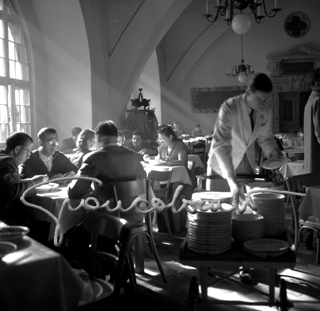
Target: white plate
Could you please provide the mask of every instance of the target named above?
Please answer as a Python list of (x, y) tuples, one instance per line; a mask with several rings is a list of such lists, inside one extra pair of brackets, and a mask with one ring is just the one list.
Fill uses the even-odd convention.
[(276, 252), (270, 252), (272, 253), (268, 252), (267, 253), (261, 252), (256, 252), (251, 250), (245, 249), (246, 251), (255, 256), (261, 258), (266, 258), (268, 257), (275, 258), (280, 256), (286, 252), (287, 252), (287, 249), (282, 251)]
[(28, 227), (20, 226), (6, 226), (1, 228), (0, 229), (0, 241), (12, 241), (16, 242), (22, 239), (22, 237), (29, 233), (29, 229)]
[(269, 169), (270, 170), (279, 168), (285, 164), (286, 163), (291, 161), (286, 157), (280, 157), (278, 158), (270, 158), (266, 160), (262, 163), (261, 162), (261, 167), (265, 169)]
[(263, 239), (258, 239), (247, 241), (243, 245), (246, 250), (257, 252), (268, 253), (275, 253), (287, 250), (289, 247), (289, 243), (285, 241), (276, 239), (269, 239), (261, 238)]
[(14, 243), (8, 242), (0, 241), (0, 258), (4, 257), (7, 254), (17, 249), (17, 247)]
[(36, 191), (39, 192), (45, 192), (50, 191), (59, 187), (59, 184), (55, 183), (49, 183), (38, 187), (36, 187)]

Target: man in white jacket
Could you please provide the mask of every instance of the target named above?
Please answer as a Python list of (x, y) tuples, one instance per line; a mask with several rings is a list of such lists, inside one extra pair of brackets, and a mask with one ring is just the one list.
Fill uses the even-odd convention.
[[(254, 76), (249, 83), (245, 93), (227, 100), (221, 106), (215, 125), (212, 142), (209, 154), (208, 167), (208, 175), (220, 175), (225, 179), (213, 184), (213, 180), (208, 181), (211, 190), (220, 191), (239, 191), (240, 199), (240, 204), (244, 197), (244, 193), (243, 185), (246, 180), (240, 180), (236, 175), (251, 175), (255, 173), (255, 142), (257, 141), (262, 149), (264, 155), (269, 159), (279, 159), (283, 158), (282, 152), (279, 148), (273, 135), (272, 107), (268, 104), (273, 88), (270, 78), (266, 75), (261, 73)], [(251, 281), (251, 275), (240, 267), (239, 277), (242, 282)]]
[[(273, 88), (272, 83), (269, 77), (263, 73), (259, 73), (253, 77), (249, 83), (245, 93), (228, 99), (221, 106), (215, 125), (213, 137), (208, 159), (209, 169), (208, 174), (218, 174), (225, 178), (230, 188), (231, 192), (241, 187), (241, 181), (237, 179), (236, 175), (250, 175), (255, 173), (255, 142), (257, 141), (262, 149), (264, 155), (268, 158), (282, 158), (283, 156), (273, 136), (273, 124), (272, 107), (268, 104)], [(211, 188), (213, 190), (223, 190)]]

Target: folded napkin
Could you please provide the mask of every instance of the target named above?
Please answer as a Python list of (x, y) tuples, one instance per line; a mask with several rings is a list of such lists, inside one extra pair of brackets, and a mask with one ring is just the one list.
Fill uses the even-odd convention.
[(299, 208), (299, 214), (301, 219), (306, 220), (307, 220), (309, 216), (313, 216), (317, 218), (318, 219), (320, 219), (320, 188), (315, 188), (311, 187), (307, 189), (307, 191), (306, 195), (301, 202)]

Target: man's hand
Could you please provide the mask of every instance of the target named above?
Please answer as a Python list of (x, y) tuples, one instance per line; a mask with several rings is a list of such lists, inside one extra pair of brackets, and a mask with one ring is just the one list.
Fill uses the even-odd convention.
[(33, 183), (35, 185), (39, 184), (43, 182), (48, 181), (48, 179), (49, 179), (47, 175), (36, 175), (31, 178), (30, 179)]
[(138, 152), (143, 155), (147, 153), (147, 149), (145, 148), (142, 149)]

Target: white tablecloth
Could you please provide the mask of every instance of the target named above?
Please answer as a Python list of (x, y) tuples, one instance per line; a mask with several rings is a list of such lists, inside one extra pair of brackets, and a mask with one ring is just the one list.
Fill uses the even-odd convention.
[[(43, 193), (39, 193), (34, 196), (26, 197), (26, 201), (33, 204), (40, 206), (44, 208), (50, 212), (58, 218), (61, 208), (65, 199), (68, 198), (67, 190), (67, 186), (62, 186), (47, 192)], [(86, 211), (82, 208), (76, 211), (70, 211), (65, 205), (61, 219), (61, 230), (62, 234), (63, 234), (76, 225), (82, 221)], [(38, 220), (47, 221), (51, 223), (50, 228), (48, 240), (52, 240), (54, 236), (54, 232), (56, 225), (55, 221), (49, 216), (41, 210), (36, 210), (36, 216)], [(81, 200), (76, 201), (72, 200), (72, 204), (75, 208)]]
[(195, 165), (195, 167), (199, 167), (203, 168), (203, 162), (202, 162), (200, 157), (199, 155), (191, 154), (189, 155), (188, 156), (188, 161), (194, 161)]
[(172, 168), (173, 172), (172, 174), (171, 183), (178, 183), (192, 185), (192, 183), (188, 172), (185, 166), (171, 166), (173, 167), (167, 166), (161, 166), (149, 165), (145, 163), (143, 163), (144, 170), (146, 171), (147, 175), (153, 170), (151, 169), (157, 170), (161, 169), (164, 170)]
[(309, 216), (314, 216), (317, 220), (319, 223), (320, 219), (320, 188), (315, 188), (311, 187), (307, 189), (307, 194), (303, 199), (300, 204), (299, 209), (299, 215), (301, 219), (306, 220), (307, 220)]
[(283, 165), (279, 170), (283, 177), (285, 178), (297, 175), (300, 175), (305, 173), (304, 170), (304, 162), (303, 160), (299, 160), (294, 162), (289, 162)]
[(58, 311), (77, 310), (78, 303), (81, 297), (83, 287), (83, 283), (79, 277), (75, 274), (61, 255), (47, 248), (41, 244), (25, 236), (24, 240), (17, 243), (18, 248), (15, 252), (8, 254), (0, 260), (0, 284), (1, 310), (12, 311), (21, 310), (44, 311)]

